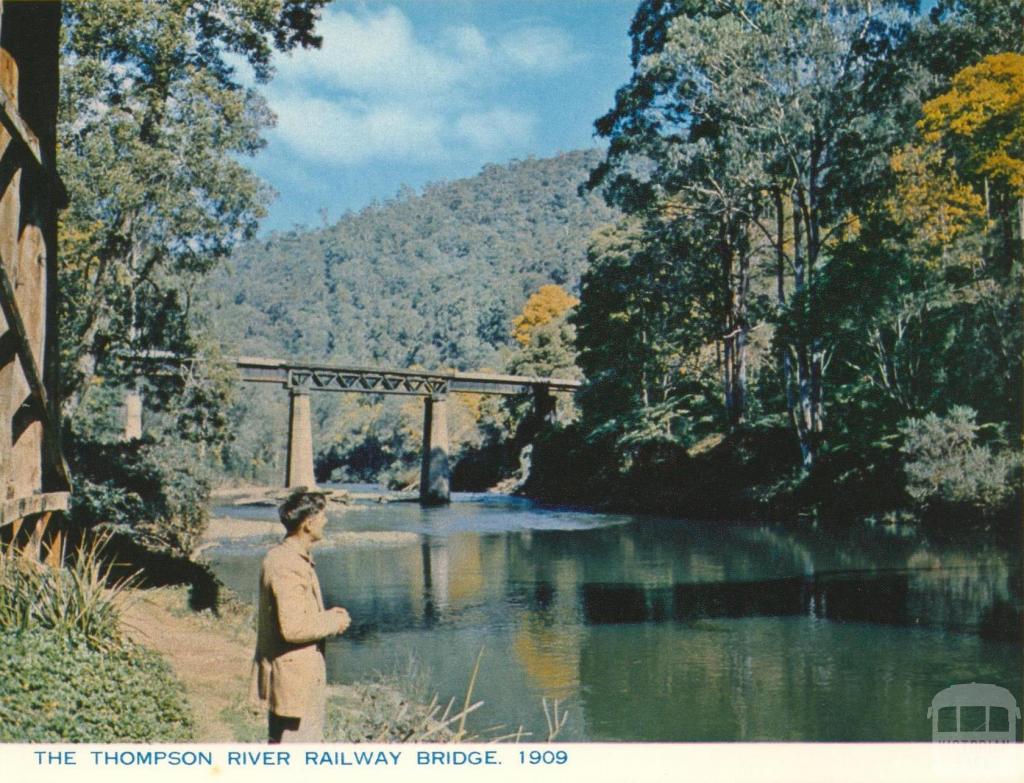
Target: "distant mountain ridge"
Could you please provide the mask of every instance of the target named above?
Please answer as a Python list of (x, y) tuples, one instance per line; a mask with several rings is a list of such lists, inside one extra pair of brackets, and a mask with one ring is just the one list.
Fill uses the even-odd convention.
[(293, 355), (316, 359), (392, 365), (473, 369), (498, 366), (500, 346), (510, 344), (511, 322), (532, 292), (552, 281), (574, 290), (585, 265), (587, 240), (596, 228), (618, 217), (597, 194), (579, 195), (578, 188), (603, 155), (596, 149), (484, 167), (475, 177), (429, 185), (420, 194), (405, 187), (394, 200), (370, 206), (327, 227), (279, 232), (239, 247), (228, 266), (214, 274), (203, 307), (226, 351), (270, 356)]

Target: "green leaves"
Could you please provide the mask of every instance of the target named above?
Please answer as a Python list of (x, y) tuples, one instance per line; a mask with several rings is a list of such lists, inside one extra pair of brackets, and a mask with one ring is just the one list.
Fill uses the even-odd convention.
[(581, 283), (581, 302), (571, 319), (576, 328), (579, 363), (588, 383), (580, 396), (584, 425), (597, 441), (611, 435), (627, 453), (643, 442), (687, 440), (694, 421), (686, 422), (680, 411), (690, 408), (693, 399), (715, 394), (703, 377), (699, 356), (710, 320), (706, 303), (698, 301), (709, 289), (700, 282), (701, 269), (678, 260), (686, 245), (682, 242), (675, 244), (657, 232), (657, 225), (630, 219), (593, 235), (589, 256), (591, 265)]
[(971, 504), (984, 510), (997, 509), (1012, 496), (1021, 466), (1020, 456), (1006, 448), (1005, 443), (984, 444), (979, 436), (982, 429), (975, 422), (975, 411), (965, 406), (953, 406), (947, 415), (940, 417), (933, 413), (919, 419), (909, 419), (901, 424), (908, 494), (919, 503)]
[[(1015, 439), (1020, 434), (1020, 291), (1022, 202), (1014, 197), (1019, 165), (1020, 55), (1024, 2), (941, 0), (927, 21), (912, 2), (897, 0), (770, 0), (759, 2), (704, 0), (643, 0), (631, 28), (634, 73), (595, 128), (610, 141), (605, 161), (593, 170), (590, 183), (629, 215), (619, 232), (596, 238), (575, 321), (588, 387), (581, 396), (585, 428), (594, 444), (612, 438), (620, 455), (661, 438), (681, 449), (704, 437), (789, 420), (801, 445), (802, 473), (816, 488), (886, 485), (883, 502), (893, 502), (900, 422), (970, 403), (984, 422), (1006, 422)], [(725, 415), (707, 416), (716, 391)]]
[[(529, 367), (571, 367), (568, 325), (548, 330), (532, 349), (505, 355), (513, 347), (512, 322), (532, 294), (547, 283), (575, 292), (586, 261), (587, 236), (617, 214), (595, 194), (578, 195), (577, 186), (600, 155), (595, 151), (577, 151), (546, 159), (529, 159), (502, 166), (488, 166), (475, 177), (429, 186), (419, 195), (408, 189), (395, 199), (345, 216), (332, 226), (283, 232), (243, 245), (228, 267), (215, 272), (202, 309), (228, 348), (241, 354), (270, 356), (293, 355), (364, 365), (504, 371), (513, 365), (529, 375)], [(390, 402), (344, 400), (333, 394), (313, 401), (320, 429), (314, 436), (324, 473), (347, 461), (350, 476), (370, 477), (389, 467), (402, 474), (418, 457), (421, 405), (410, 418)], [(227, 452), (231, 471), (280, 481), (286, 411), (279, 391), (246, 389), (241, 391), (238, 419), (246, 423)], [(501, 422), (481, 421), (480, 430), (515, 428), (500, 413)], [(450, 418), (454, 438), (461, 428)], [(409, 420), (416, 435), (405, 432)], [(480, 440), (479, 431), (466, 440)]]
[[(128, 527), (137, 541), (187, 556), (204, 521), (208, 463), (227, 436), (226, 413), (230, 384), (193, 310), (193, 299), (238, 242), (253, 236), (271, 192), (243, 163), (264, 145), (262, 134), (275, 120), (261, 95), (241, 82), (233, 63), (245, 59), (261, 82), (270, 77), (272, 51), (319, 45), (313, 29), (324, 0), (69, 0), (63, 4), (64, 24), (59, 122), (60, 172), (72, 198), (61, 220), (60, 310), (64, 411), (81, 481), (73, 512), (86, 526), (102, 521)], [(141, 389), (147, 408), (147, 427), (154, 438), (141, 447), (111, 448), (108, 441), (121, 429), (109, 414), (126, 388)], [(207, 359), (180, 376), (144, 381), (132, 357), (154, 348)]]
[(188, 2), (70, 0), (64, 4), (64, 42), (59, 134), (61, 175), (71, 195), (71, 206), (62, 219), (63, 264), (61, 282), (66, 414), (73, 413), (96, 376), (119, 372), (117, 353), (159, 348), (186, 353), (190, 352), (190, 301), (197, 286), (240, 240), (252, 236), (270, 192), (241, 162), (263, 146), (262, 132), (275, 120), (260, 94), (241, 85), (226, 56), (241, 55), (256, 69), (258, 78), (269, 78), (271, 51), (318, 44), (312, 29), (324, 0), (200, 0)]
[(192, 739), (194, 723), (181, 686), (174, 678), (165, 662), (156, 654), (131, 644), (101, 652), (48, 631), (13, 632), (0, 629), (0, 654), (6, 663), (0, 678), (0, 742), (178, 742)]

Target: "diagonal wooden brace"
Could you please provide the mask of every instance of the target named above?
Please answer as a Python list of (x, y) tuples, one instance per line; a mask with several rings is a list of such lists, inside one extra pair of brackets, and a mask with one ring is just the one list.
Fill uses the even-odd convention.
[(44, 429), (43, 441), (47, 459), (67, 489), (71, 488), (70, 474), (62, 453), (58, 447), (59, 439), (59, 431), (53, 418), (45, 387), (29, 341), (24, 323), (18, 308), (14, 290), (4, 265), (0, 261), (0, 306), (6, 319), (9, 331), (13, 334), (14, 346), (32, 397), (38, 407)]
[(12, 137), (12, 141), (26, 153), (42, 175), (49, 195), (53, 202), (53, 206), (59, 209), (66, 207), (69, 201), (68, 194), (56, 171), (40, 154), (38, 140), (16, 109), (13, 102), (2, 88), (0, 91), (0, 123)]

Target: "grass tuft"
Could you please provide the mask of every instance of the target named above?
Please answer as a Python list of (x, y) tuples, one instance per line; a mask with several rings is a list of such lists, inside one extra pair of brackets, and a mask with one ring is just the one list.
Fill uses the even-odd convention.
[(111, 565), (104, 561), (102, 554), (107, 538), (97, 537), (79, 545), (69, 558), (65, 568), (50, 568), (9, 547), (0, 550), (0, 630), (15, 631), (49, 630), (68, 640), (84, 642), (94, 650), (113, 650), (123, 643), (115, 600), (118, 594), (131, 585), (135, 577), (116, 581), (111, 580)]

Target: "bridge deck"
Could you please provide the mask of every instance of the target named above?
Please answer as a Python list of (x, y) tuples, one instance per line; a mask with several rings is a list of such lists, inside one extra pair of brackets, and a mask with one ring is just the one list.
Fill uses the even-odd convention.
[[(579, 381), (554, 378), (519, 376), (476, 372), (408, 370), (348, 365), (337, 365), (299, 360), (283, 360), (258, 357), (226, 357), (227, 362), (237, 367), (244, 382), (279, 384), (287, 388), (303, 388), (313, 391), (324, 391), (408, 395), (441, 395), (451, 392), (462, 392), (507, 395), (525, 394), (541, 389), (551, 392), (576, 392), (581, 385)], [(163, 364), (178, 365), (193, 361), (168, 352), (150, 351), (143, 358)]]

